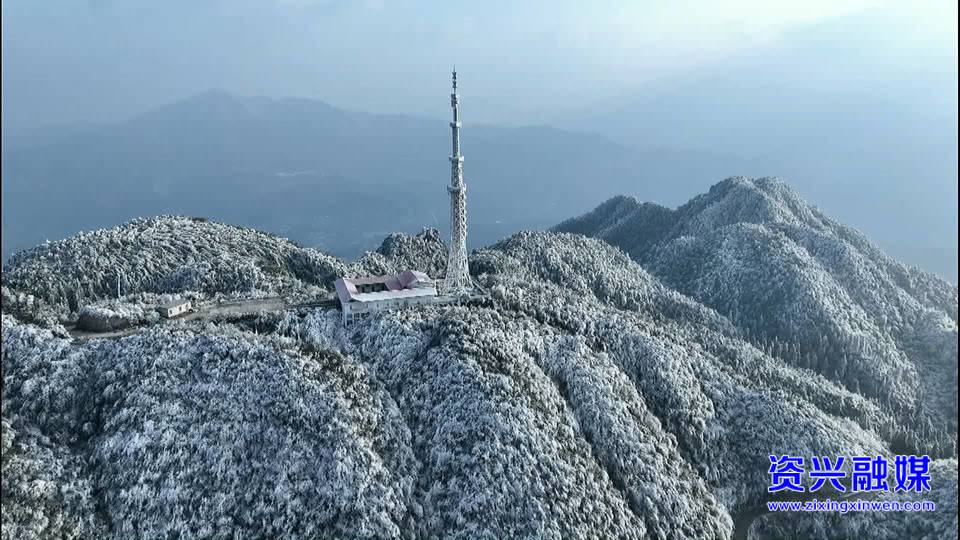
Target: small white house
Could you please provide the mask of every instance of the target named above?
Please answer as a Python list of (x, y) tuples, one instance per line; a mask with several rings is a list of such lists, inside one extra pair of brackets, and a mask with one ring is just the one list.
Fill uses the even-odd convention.
[(159, 306), (158, 310), (161, 316), (165, 318), (174, 318), (190, 311), (192, 307), (191, 301), (184, 299), (176, 300)]
[(364, 318), (375, 312), (387, 309), (394, 309), (402, 307), (435, 303), (437, 299), (437, 289), (429, 277), (423, 272), (407, 270), (397, 275), (389, 275), (358, 278), (339, 278), (334, 283), (341, 306), (343, 323), (347, 324), (359, 318)]

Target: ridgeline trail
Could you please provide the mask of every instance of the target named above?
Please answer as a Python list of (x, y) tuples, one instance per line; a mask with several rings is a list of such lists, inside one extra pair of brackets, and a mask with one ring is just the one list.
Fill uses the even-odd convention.
[(272, 312), (308, 308), (317, 308), (336, 309), (338, 304), (335, 299), (327, 299), (310, 302), (291, 303), (282, 297), (269, 297), (265, 298), (248, 299), (225, 302), (209, 302), (197, 305), (192, 311), (184, 315), (169, 319), (162, 319), (158, 322), (136, 325), (125, 328), (101, 332), (83, 330), (76, 328), (75, 324), (66, 327), (71, 337), (78, 340), (101, 339), (115, 339), (131, 335), (156, 324), (164, 324), (178, 322), (211, 320), (223, 317), (240, 317), (265, 312)]

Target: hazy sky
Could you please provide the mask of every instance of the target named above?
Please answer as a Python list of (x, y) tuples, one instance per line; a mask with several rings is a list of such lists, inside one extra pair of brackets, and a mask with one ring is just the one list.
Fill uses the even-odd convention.
[(865, 0), (816, 0), (773, 2), (760, 0), (706, 1), (500, 1), (472, 2), (340, 0), (170, 0), (156, 3), (125, 0), (13, 0), (2, 3), (2, 97), (4, 131), (61, 123), (114, 120), (215, 87), (242, 94), (315, 97), (346, 108), (376, 111), (446, 114), (435, 98), (455, 62), (473, 99), (473, 119), (526, 122), (550, 115), (552, 111), (591, 106), (669, 79), (716, 66), (746, 53), (787, 46), (837, 20), (848, 21), (840, 41), (864, 46), (838, 59), (829, 56), (829, 41), (809, 44), (809, 57), (844, 84), (844, 73), (863, 74), (861, 63), (895, 73), (956, 71), (956, 2), (888, 2)]
[[(568, 0), (471, 2), (343, 0), (44, 0), (2, 1), (2, 124), (4, 139), (19, 132), (62, 124), (109, 123), (216, 88), (241, 95), (310, 97), (359, 111), (423, 114), (446, 119), (449, 70), (456, 63), (461, 74), (463, 115), (472, 123), (539, 124), (597, 132), (628, 146), (695, 149), (748, 158), (751, 164), (696, 180), (704, 188), (730, 174), (781, 176), (830, 214), (864, 231), (895, 256), (956, 279), (957, 251), (957, 0), (789, 0), (652, 0)], [(678, 191), (673, 205), (696, 194)], [(645, 198), (650, 191), (638, 183), (634, 194)]]

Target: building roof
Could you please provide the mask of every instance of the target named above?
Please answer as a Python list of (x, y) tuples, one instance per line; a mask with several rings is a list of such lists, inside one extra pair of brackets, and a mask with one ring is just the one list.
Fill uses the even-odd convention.
[(180, 306), (186, 304), (190, 303), (190, 299), (181, 299), (175, 300), (157, 306), (163, 309), (168, 309)]
[(431, 284), (432, 282), (427, 274), (418, 271), (406, 270), (397, 276), (399, 281), (403, 288), (409, 288), (419, 283), (422, 284)]
[[(348, 277), (338, 278), (334, 283), (339, 300), (343, 304), (351, 302), (364, 302), (394, 298), (404, 298), (436, 295), (437, 291), (428, 275), (418, 271), (407, 270), (397, 275), (372, 276), (358, 278)], [(387, 289), (383, 291), (360, 293), (358, 285), (382, 284)]]
[(436, 296), (438, 291), (433, 287), (423, 287), (414, 289), (404, 289), (393, 291), (385, 291), (366, 293), (361, 293), (353, 296), (351, 301), (360, 302), (366, 302), (379, 300), (428, 296)]

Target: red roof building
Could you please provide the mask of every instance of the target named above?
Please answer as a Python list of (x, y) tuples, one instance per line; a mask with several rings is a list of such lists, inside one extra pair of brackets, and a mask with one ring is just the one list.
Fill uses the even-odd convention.
[(344, 324), (368, 316), (372, 313), (387, 309), (394, 309), (402, 307), (434, 303), (437, 296), (437, 290), (433, 281), (423, 272), (407, 270), (399, 274), (353, 278), (349, 277), (339, 278), (334, 282), (338, 298), (341, 305)]

